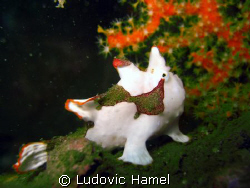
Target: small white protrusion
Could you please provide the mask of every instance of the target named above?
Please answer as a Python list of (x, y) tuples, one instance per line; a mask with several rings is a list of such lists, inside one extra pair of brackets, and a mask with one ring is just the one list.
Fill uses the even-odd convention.
[(19, 155), (19, 158), (17, 163), (13, 166), (17, 172), (26, 172), (32, 170), (34, 170), (41, 166), (48, 161), (47, 160), (48, 155), (46, 150), (47, 146), (48, 145), (42, 142), (34, 142), (36, 143), (31, 143), (23, 146)]

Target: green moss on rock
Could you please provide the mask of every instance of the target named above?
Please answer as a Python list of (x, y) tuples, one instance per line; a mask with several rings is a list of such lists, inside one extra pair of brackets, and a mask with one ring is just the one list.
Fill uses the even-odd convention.
[[(200, 126), (205, 128), (210, 127), (205, 135), (204, 130), (199, 128), (192, 131), (189, 135), (192, 139), (190, 143), (184, 144), (174, 142), (166, 136), (163, 136), (147, 142), (148, 149), (154, 160), (152, 164), (147, 166), (139, 166), (117, 160), (122, 154), (122, 149), (110, 150), (105, 150), (96, 145), (85, 140), (82, 135), (86, 130), (82, 129), (73, 134), (63, 137), (56, 138), (54, 141), (54, 149), (49, 152), (49, 161), (47, 165), (47, 169), (19, 175), (17, 174), (8, 174), (0, 176), (0, 187), (39, 187), (61, 187), (58, 182), (59, 175), (66, 174), (72, 178), (72, 183), (70, 187), (77, 187), (75, 177), (78, 175), (83, 178), (84, 176), (91, 177), (108, 177), (125, 177), (125, 187), (146, 187), (136, 182), (132, 183), (132, 174), (135, 178), (139, 175), (142, 177), (166, 177), (170, 174), (170, 185), (159, 185), (156, 187), (165, 187), (167, 186), (176, 188), (191, 187), (193, 188), (228, 187), (233, 183), (237, 183), (242, 187), (250, 185), (249, 179), (246, 175), (250, 167), (250, 124), (249, 119), (250, 115), (250, 111), (242, 114), (239, 118), (231, 119), (222, 119), (215, 125), (206, 126), (202, 124)], [(96, 185), (90, 185), (87, 187), (120, 187), (120, 185), (105, 185), (98, 184)], [(145, 186), (148, 187), (156, 186), (151, 184)], [(60, 140), (59, 144), (56, 140)], [(78, 187), (86, 187), (79, 185)]]

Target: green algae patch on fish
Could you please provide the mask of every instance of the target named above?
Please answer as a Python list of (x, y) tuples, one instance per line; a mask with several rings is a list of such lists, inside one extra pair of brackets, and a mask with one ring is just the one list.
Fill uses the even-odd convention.
[[(102, 94), (94, 100), (99, 104), (97, 107), (98, 111), (103, 106), (113, 106), (121, 102), (128, 102), (133, 103), (136, 105), (138, 114), (142, 114), (140, 113), (151, 115), (157, 115), (163, 112), (165, 107), (164, 106), (163, 102), (164, 96), (164, 79), (160, 80), (158, 84), (152, 91), (136, 96), (131, 96), (129, 92), (125, 90), (122, 86), (116, 85), (112, 86), (106, 93)], [(136, 119), (140, 116), (135, 115), (135, 119)]]
[(157, 115), (163, 112), (165, 108), (163, 103), (164, 95), (164, 80), (161, 80), (155, 88), (151, 91), (147, 93), (144, 93), (140, 95), (136, 96), (132, 96), (129, 101), (132, 102), (134, 102), (137, 107), (137, 111), (140, 113), (142, 113), (150, 115)]
[(113, 106), (118, 103), (123, 102), (127, 102), (130, 96), (129, 92), (128, 92), (121, 86), (117, 85), (113, 85), (106, 93), (100, 95), (100, 97), (95, 100), (101, 105), (104, 106)]

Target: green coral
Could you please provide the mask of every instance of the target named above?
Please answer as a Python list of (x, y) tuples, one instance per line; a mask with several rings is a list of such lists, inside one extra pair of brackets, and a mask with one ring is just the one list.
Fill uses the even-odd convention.
[(72, 179), (73, 183), (70, 185), (76, 186), (76, 181), (73, 181), (77, 174), (80, 176), (85, 174), (91, 167), (99, 159), (99, 155), (100, 147), (88, 142), (84, 137), (86, 131), (86, 127), (83, 128), (79, 129), (74, 133), (67, 136), (56, 137), (49, 141), (48, 142), (48, 161), (46, 165), (46, 170), (43, 168), (39, 168), (38, 170), (29, 172), (25, 174), (21, 174), (5, 175), (0, 177), (0, 187), (21, 187), (30, 188), (59, 187), (58, 180), (61, 175), (66, 174)]

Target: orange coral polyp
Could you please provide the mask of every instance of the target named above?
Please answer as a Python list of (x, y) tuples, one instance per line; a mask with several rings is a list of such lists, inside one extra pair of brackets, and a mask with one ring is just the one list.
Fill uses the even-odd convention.
[(148, 24), (147, 28), (146, 26), (146, 30), (149, 31), (147, 32), (151, 34), (152, 32), (153, 34), (158, 27), (159, 26), (159, 22), (158, 24), (155, 20), (155, 22), (150, 23), (152, 24)]
[(122, 33), (123, 32), (120, 32), (114, 35), (109, 35), (107, 38), (108, 43), (110, 48), (116, 48), (118, 43), (120, 45), (119, 48), (124, 48), (127, 44), (128, 46), (126, 38)]
[(157, 45), (157, 47), (161, 53), (165, 53), (170, 49), (168, 48), (170, 47), (166, 46)]
[(201, 91), (197, 88), (191, 89), (185, 88), (186, 92), (187, 90), (188, 95), (195, 96), (200, 96), (201, 95)]
[(164, 16), (172, 16), (176, 14), (176, 11), (174, 5), (171, 3), (169, 3), (165, 5), (164, 8)]
[(184, 8), (185, 13), (188, 15), (194, 15), (198, 14), (198, 10), (200, 9), (197, 8), (189, 2), (187, 3), (186, 4)]

